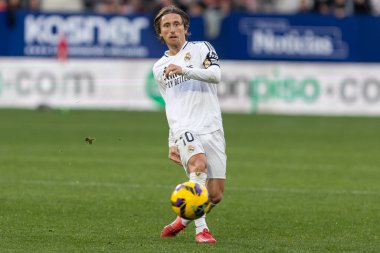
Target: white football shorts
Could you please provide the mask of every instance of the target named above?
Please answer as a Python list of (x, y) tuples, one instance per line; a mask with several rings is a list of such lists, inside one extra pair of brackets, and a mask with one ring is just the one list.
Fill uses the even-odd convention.
[(225, 143), (224, 134), (222, 130), (218, 130), (208, 134), (195, 134), (190, 132), (186, 132), (179, 137), (176, 141), (176, 144), (179, 150), (182, 164), (188, 177), (189, 176), (187, 166), (188, 161), (192, 156), (196, 154), (203, 153), (206, 155), (207, 163), (207, 178), (215, 178), (226, 179), (226, 161), (227, 157), (225, 151)]

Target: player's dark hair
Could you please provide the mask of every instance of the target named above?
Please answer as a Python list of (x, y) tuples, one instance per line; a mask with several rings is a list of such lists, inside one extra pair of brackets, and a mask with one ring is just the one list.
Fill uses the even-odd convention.
[(154, 20), (154, 27), (156, 34), (161, 41), (164, 42), (163, 38), (160, 35), (161, 31), (160, 26), (161, 20), (164, 15), (171, 14), (171, 13), (180, 15), (184, 26), (185, 30), (187, 30), (186, 35), (185, 33), (186, 39), (190, 34), (188, 30), (190, 25), (190, 19), (188, 14), (181, 9), (173, 5), (168, 5), (170, 6), (163, 7), (156, 16)]

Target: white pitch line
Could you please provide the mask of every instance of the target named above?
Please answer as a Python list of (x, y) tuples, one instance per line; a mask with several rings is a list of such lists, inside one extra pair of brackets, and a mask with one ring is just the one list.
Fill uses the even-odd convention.
[[(265, 192), (284, 193), (307, 194), (326, 194), (349, 195), (365, 195), (380, 196), (380, 191), (357, 190), (331, 189), (312, 189), (290, 188), (281, 188), (259, 187), (229, 187), (227, 184), (226, 191), (249, 192)], [(174, 189), (175, 186), (168, 185), (152, 184), (138, 184), (122, 183), (108, 182), (86, 181), (63, 181), (41, 180), (22, 180), (21, 183), (32, 184), (62, 186), (85, 187), (100, 187), (117, 188), (121, 189), (126, 188), (153, 188)]]
[[(286, 193), (307, 194), (328, 194), (349, 195), (369, 195), (380, 196), (380, 191), (357, 190), (331, 189), (312, 189), (290, 188), (279, 188), (257, 187), (245, 187), (241, 188), (237, 187), (232, 187), (231, 190), (242, 191), (263, 192), (279, 192)], [(229, 190), (230, 188), (225, 187)]]

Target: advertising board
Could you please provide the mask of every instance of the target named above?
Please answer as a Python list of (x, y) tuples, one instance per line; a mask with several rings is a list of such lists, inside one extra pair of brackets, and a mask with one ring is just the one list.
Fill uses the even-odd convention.
[[(232, 61), (221, 61), (222, 80), (218, 87), (218, 94), (221, 107), (223, 112), (258, 113), (310, 114), (325, 115), (380, 115), (380, 83), (379, 64), (318, 63), (260, 62)], [(96, 61), (84, 60), (71, 60), (67, 62), (61, 62), (49, 59), (35, 59), (31, 60), (10, 58), (0, 61), (0, 107), (12, 107), (35, 108), (41, 106), (47, 106), (55, 108), (104, 108), (146, 110), (163, 110), (164, 102), (160, 95), (151, 70), (154, 60), (100, 60)]]
[[(363, 17), (352, 16), (343, 19), (339, 19), (333, 16), (325, 16), (309, 14), (288, 16), (272, 15), (251, 15), (235, 13), (225, 17), (221, 23), (220, 32), (216, 37), (208, 38), (207, 28), (209, 24), (201, 17), (192, 17), (190, 23), (190, 41), (208, 40), (213, 45), (221, 58), (226, 60), (283, 61), (340, 62), (380, 62), (380, 35), (377, 31), (380, 27), (380, 17), (367, 16)], [(81, 13), (30, 13), (21, 11), (16, 13), (14, 24), (8, 24), (5, 12), (0, 13), (0, 56), (11, 57), (23, 57), (56, 58), (59, 52), (59, 48), (61, 41), (67, 46), (67, 57), (72, 58), (89, 58), (148, 59), (161, 57), (166, 46), (158, 41), (154, 29), (151, 15), (108, 15)]]

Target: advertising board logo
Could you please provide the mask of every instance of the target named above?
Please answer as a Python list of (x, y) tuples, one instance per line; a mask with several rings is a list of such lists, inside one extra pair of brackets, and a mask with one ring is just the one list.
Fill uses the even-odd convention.
[[(4, 94), (14, 94), (18, 97), (30, 97), (35, 96), (41, 98), (64, 97), (91, 97), (95, 95), (96, 91), (96, 87), (94, 78), (92, 74), (88, 72), (78, 71), (70, 71), (59, 74), (47, 69), (38, 71), (34, 71), (26, 69), (21, 69), (15, 72), (3, 82), (8, 84), (2, 88)], [(0, 92), (2, 85), (1, 72), (0, 74)]]
[(24, 53), (27, 55), (52, 55), (56, 54), (56, 47), (60, 38), (65, 34), (69, 48), (69, 54), (72, 56), (109, 56), (146, 57), (150, 51), (146, 46), (142, 46), (142, 36), (143, 30), (149, 28), (149, 19), (146, 17), (140, 17), (130, 18), (122, 16), (114, 16), (110, 17), (104, 16), (95, 16), (71, 15), (67, 16), (55, 14), (50, 15), (44, 14), (30, 14), (25, 17), (25, 22), (24, 40), (25, 44)]
[(290, 103), (298, 100), (302, 101), (306, 103), (313, 103), (320, 97), (321, 89), (319, 81), (313, 77), (297, 79), (290, 76), (282, 76), (278, 70), (274, 69), (273, 73), (273, 77), (263, 76), (258, 76), (250, 81), (251, 89), (251, 95), (253, 111), (257, 109), (257, 104), (264, 102), (279, 100)]
[(241, 31), (247, 35), (248, 39), (248, 52), (254, 57), (287, 58), (285, 57), (315, 59), (315, 58), (330, 59), (344, 59), (348, 57), (349, 50), (346, 42), (342, 40), (340, 28), (331, 26), (297, 26), (289, 24), (288, 20), (279, 18), (243, 18), (239, 25)]

